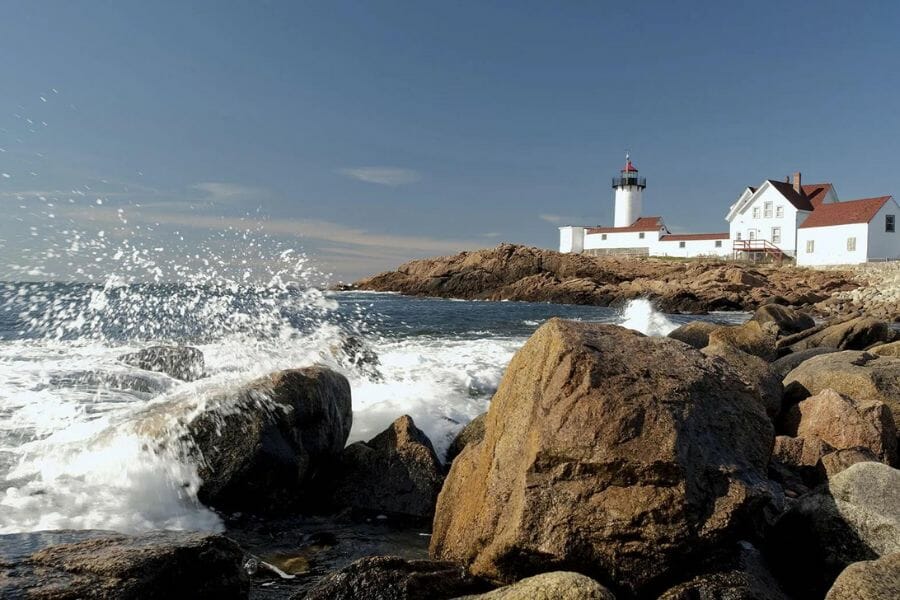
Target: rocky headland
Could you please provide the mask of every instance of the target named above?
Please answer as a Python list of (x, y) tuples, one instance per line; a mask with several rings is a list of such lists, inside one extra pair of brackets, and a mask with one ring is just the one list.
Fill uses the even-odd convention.
[(863, 311), (888, 320), (900, 320), (900, 267), (887, 265), (881, 268), (812, 269), (789, 266), (738, 263), (719, 260), (694, 260), (653, 258), (597, 257), (580, 254), (564, 254), (553, 251), (511, 244), (502, 244), (493, 248), (461, 253), (452, 256), (410, 261), (393, 270), (360, 280), (345, 289), (397, 292), (408, 295), (479, 300), (501, 300), (547, 302), (603, 306), (618, 305), (635, 298), (650, 298), (659, 310), (666, 312), (697, 313), (725, 310), (751, 311), (766, 303), (773, 302), (804, 309), (819, 315), (837, 315)]
[[(750, 320), (738, 326), (691, 321), (663, 337), (650, 337), (619, 326), (552, 319), (541, 326), (511, 360), (486, 413), (463, 428), (442, 465), (428, 437), (405, 415), (369, 441), (346, 445), (352, 419), (351, 389), (342, 375), (322, 366), (280, 371), (208, 400), (200, 411), (160, 405), (148, 409), (141, 431), (164, 451), (178, 450), (198, 460), (204, 481), (196, 496), (223, 516), (227, 531), (217, 535), (158, 532), (132, 536), (101, 532), (48, 532), (0, 538), (0, 598), (251, 598), (412, 600), (479, 599), (770, 599), (886, 600), (900, 597), (900, 335), (887, 322), (866, 316), (844, 316), (817, 323), (807, 313), (763, 299)], [(155, 347), (154, 356), (181, 373), (179, 360), (198, 363), (196, 352)], [(377, 528), (378, 544), (360, 533)]]

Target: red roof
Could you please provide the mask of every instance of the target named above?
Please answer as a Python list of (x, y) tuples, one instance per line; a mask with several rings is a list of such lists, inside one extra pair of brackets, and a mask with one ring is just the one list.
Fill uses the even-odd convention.
[(823, 202), (828, 193), (833, 187), (831, 183), (818, 183), (816, 184), (809, 184), (801, 186), (803, 193), (808, 199), (814, 208), (818, 208)]
[(622, 172), (638, 172), (638, 168), (634, 167), (630, 159), (628, 159), (626, 165), (624, 169), (622, 169)]
[(651, 231), (658, 231), (665, 228), (661, 217), (641, 217), (629, 226), (625, 227), (596, 227), (587, 229), (587, 234), (606, 233), (642, 232)]
[(892, 197), (888, 196), (822, 204), (815, 209), (799, 227), (803, 228), (822, 227), (847, 224), (870, 222), (878, 212)]
[(706, 233), (684, 234), (668, 234), (660, 237), (660, 241), (691, 241), (714, 240), (720, 240), (729, 239), (730, 235), (727, 231), (723, 233)]

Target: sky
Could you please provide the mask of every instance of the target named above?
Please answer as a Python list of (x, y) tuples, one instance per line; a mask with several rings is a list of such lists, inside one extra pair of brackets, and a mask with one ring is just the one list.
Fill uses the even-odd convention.
[(307, 254), (310, 264), (334, 280), (351, 281), (410, 260), (510, 242), (556, 248), (559, 224), (612, 224), (613, 198), (610, 180), (621, 167), (627, 150), (645, 178), (644, 215), (662, 215), (673, 232), (727, 231), (724, 214), (745, 187), (801, 170), (805, 182), (831, 181), (842, 199), (900, 193), (900, 35), (900, 4), (893, 2), (498, 2), (482, 1), (174, 2), (6, 0), (0, 11), (0, 279), (92, 279), (123, 269), (117, 249), (140, 246), (168, 265), (208, 251), (256, 270), (265, 260), (265, 246)]

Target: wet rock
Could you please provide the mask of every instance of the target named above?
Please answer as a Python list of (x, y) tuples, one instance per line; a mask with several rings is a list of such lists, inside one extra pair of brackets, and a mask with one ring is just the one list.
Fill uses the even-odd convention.
[(366, 341), (356, 336), (349, 335), (342, 338), (340, 343), (333, 348), (333, 352), (341, 366), (358, 371), (373, 381), (383, 381), (383, 376), (380, 371), (380, 360), (378, 356)]
[(486, 413), (482, 413), (467, 424), (457, 435), (451, 443), (446, 452), (446, 463), (449, 464), (458, 456), (467, 445), (479, 442), (484, 438)]
[(801, 497), (777, 520), (766, 538), (769, 561), (787, 592), (798, 598), (822, 598), (841, 571), (854, 562), (874, 559), (900, 551), (900, 471), (878, 462), (862, 462), (853, 465), (831, 478), (827, 487)]
[(772, 371), (768, 362), (757, 356), (751, 355), (725, 343), (715, 342), (700, 350), (707, 356), (720, 358), (733, 367), (741, 376), (742, 380), (757, 391), (769, 418), (774, 420), (780, 414), (782, 406), (783, 390), (782, 378)]
[(433, 557), (465, 563), (477, 574), (506, 582), (562, 566), (580, 571), (602, 582), (615, 582), (634, 595), (682, 576), (702, 557), (711, 559), (740, 530), (753, 529), (772, 494), (765, 474), (773, 439), (772, 426), (759, 401), (730, 367), (670, 339), (652, 338), (615, 326), (553, 320), (540, 327), (511, 361), (487, 412), (484, 441), (466, 447), (454, 461), (438, 500), (430, 549)]
[(897, 459), (897, 433), (891, 412), (884, 403), (877, 401), (857, 401), (828, 388), (790, 407), (779, 422), (779, 432), (801, 438), (822, 440), (836, 450), (864, 447), (876, 455), (878, 459), (889, 464), (895, 464)]
[(218, 599), (232, 599), (247, 598), (248, 582), (241, 568), (243, 553), (235, 543), (219, 535), (175, 532), (155, 532), (136, 536), (110, 534), (73, 543), (52, 545), (17, 561), (0, 558), (0, 597), (42, 600), (74, 600), (84, 598), (123, 599), (167, 599), (183, 597)]
[(872, 451), (867, 448), (856, 447), (832, 451), (826, 454), (821, 457), (821, 465), (825, 472), (826, 477), (830, 478), (846, 469), (852, 465), (861, 462), (878, 462), (878, 459)]
[(160, 345), (147, 348), (120, 356), (119, 360), (124, 363), (145, 370), (164, 373), (174, 378), (186, 381), (193, 381), (204, 376), (205, 366), (203, 353), (199, 349), (188, 346), (164, 346)]
[(879, 342), (891, 342), (895, 335), (887, 323), (869, 317), (861, 316), (825, 328), (799, 341), (792, 346), (793, 351), (802, 350), (813, 347), (828, 347), (840, 350), (863, 350)]
[(344, 448), (352, 423), (350, 388), (345, 377), (322, 366), (276, 372), (253, 382), (237, 391), (212, 399), (205, 410), (186, 423), (191, 450), (203, 458), (198, 472), (203, 481), (197, 496), (203, 503), (224, 510), (258, 512), (284, 512), (296, 506), (306, 482), (323, 466), (336, 459)]
[(770, 323), (774, 323), (778, 328), (779, 335), (787, 335), (800, 332), (806, 330), (815, 326), (815, 322), (811, 316), (791, 308), (772, 303), (762, 306), (756, 310), (751, 319), (761, 324)]
[(858, 402), (882, 402), (889, 408), (893, 416), (896, 430), (900, 425), (900, 358), (874, 356), (866, 352), (844, 351), (814, 357), (804, 362), (786, 376), (783, 382), (785, 387), (785, 400), (787, 404), (792, 404), (819, 393), (826, 389), (831, 389)]
[(741, 550), (735, 564), (724, 564), (717, 571), (701, 575), (668, 590), (660, 596), (658, 600), (789, 600), (769, 571), (759, 551), (747, 542), (740, 542)]
[(770, 364), (770, 368), (783, 379), (790, 371), (794, 369), (807, 360), (816, 356), (836, 352), (837, 350), (830, 348), (812, 348), (788, 354), (777, 359)]
[(856, 562), (850, 565), (840, 574), (827, 594), (824, 600), (895, 600), (900, 597), (900, 553), (894, 553), (877, 560)]
[(454, 600), (615, 600), (615, 596), (611, 592), (594, 580), (578, 573), (563, 571), (555, 571), (541, 574), (523, 579), (513, 584), (483, 594), (464, 596)]
[(410, 416), (401, 416), (389, 428), (368, 442), (359, 442), (352, 444), (345, 449), (334, 469), (336, 473), (331, 496), (332, 506), (351, 507), (358, 510), (431, 519), (443, 479), (442, 466), (429, 439), (414, 423)]
[(775, 346), (777, 327), (771, 323), (764, 324), (754, 321), (750, 321), (738, 326), (721, 326), (717, 329), (710, 332), (709, 337), (709, 345), (724, 346), (730, 346), (751, 355), (770, 361), (776, 358)]
[(470, 576), (463, 568), (453, 563), (423, 560), (406, 560), (400, 557), (380, 556), (363, 558), (336, 572), (328, 575), (318, 582), (304, 595), (294, 596), (293, 600), (418, 600), (422, 599), (443, 600), (488, 590), (491, 586), (482, 579)]

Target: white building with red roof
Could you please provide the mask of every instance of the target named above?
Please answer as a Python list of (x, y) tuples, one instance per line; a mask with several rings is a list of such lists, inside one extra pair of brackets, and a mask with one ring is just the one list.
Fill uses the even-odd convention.
[(797, 265), (824, 265), (857, 264), (870, 261), (900, 259), (900, 235), (897, 231), (898, 204), (891, 196), (845, 201), (841, 201), (831, 183), (802, 184), (800, 172), (783, 181), (765, 180), (759, 187), (746, 187), (725, 217), (729, 224), (729, 232), (677, 234), (670, 233), (661, 217), (641, 217), (642, 195), (647, 183), (626, 155), (626, 165), (612, 182), (615, 193), (615, 214), (613, 227), (560, 226), (560, 251), (604, 255), (612, 254), (691, 257), (715, 256), (754, 259), (765, 257), (794, 259)]

